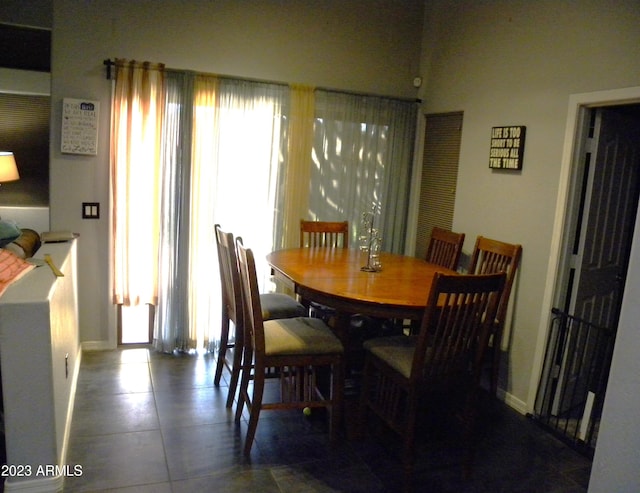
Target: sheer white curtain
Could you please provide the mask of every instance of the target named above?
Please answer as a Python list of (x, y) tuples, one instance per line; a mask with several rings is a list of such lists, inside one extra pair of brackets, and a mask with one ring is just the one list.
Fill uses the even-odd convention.
[(155, 311), (153, 346), (160, 351), (169, 352), (175, 349), (184, 350), (203, 347), (210, 341), (206, 330), (199, 335), (193, 332), (189, 307), (190, 299), (190, 288), (187, 275), (190, 259), (189, 223), (190, 213), (191, 154), (190, 149), (192, 121), (193, 75), (170, 72), (166, 76), (164, 119), (162, 129), (162, 154), (159, 185), (160, 203), (159, 217), (160, 221), (158, 271), (158, 299)]
[(348, 220), (350, 224), (352, 244), (357, 245), (357, 237), (363, 212), (370, 212), (373, 206), (377, 207), (376, 226), (381, 230), (384, 250), (401, 253), (404, 248), (410, 185), (410, 177), (415, 131), (416, 104), (387, 98), (357, 95), (316, 90), (313, 160), (310, 183), (308, 218), (331, 221)]
[[(163, 199), (160, 278), (161, 282), (155, 325), (155, 347), (161, 351), (202, 349), (211, 350), (219, 337), (220, 317), (220, 284), (215, 246), (214, 225), (219, 222), (223, 229), (243, 238), (254, 251), (258, 260), (263, 259), (273, 246), (277, 174), (283, 160), (282, 143), (285, 136), (282, 110), (288, 92), (284, 86), (185, 74), (168, 76), (163, 169)], [(269, 274), (263, 261), (260, 265), (265, 280)]]
[[(294, 132), (290, 135), (290, 89), (286, 86), (164, 70), (162, 66), (119, 62), (113, 103), (112, 152), (112, 188), (114, 209), (114, 302), (126, 304), (147, 303), (155, 304), (154, 345), (160, 351), (213, 349), (220, 333), (220, 286), (213, 225), (217, 224), (240, 237), (254, 250), (259, 276), (266, 290), (269, 270), (264, 259), (269, 250), (281, 247), (288, 228), (290, 234), (298, 221), (294, 211), (304, 206), (304, 195), (293, 187), (309, 187), (308, 217), (326, 220), (350, 220), (353, 242), (356, 238), (362, 212), (369, 211), (373, 203), (380, 206), (379, 224), (386, 250), (401, 251), (405, 235), (411, 160), (415, 127), (415, 104), (376, 98), (298, 88), (293, 107)], [(309, 185), (285, 179), (291, 138), (300, 141), (290, 153), (295, 154), (298, 181), (309, 180)], [(312, 170), (308, 176), (303, 153), (313, 145), (307, 160)], [(301, 142), (313, 130), (313, 142)], [(285, 215), (291, 224), (283, 225)]]
[[(270, 274), (265, 258), (275, 243), (276, 222), (282, 221), (282, 216), (276, 212), (276, 199), (278, 195), (278, 176), (285, 160), (287, 120), (284, 115), (288, 100), (288, 86), (227, 79), (220, 79), (217, 132), (210, 144), (216, 150), (214, 160), (210, 165), (216, 170), (212, 209), (214, 218), (224, 229), (242, 237), (246, 245), (254, 250), (259, 278), (264, 282)], [(211, 194), (210, 190), (204, 189), (203, 193)]]

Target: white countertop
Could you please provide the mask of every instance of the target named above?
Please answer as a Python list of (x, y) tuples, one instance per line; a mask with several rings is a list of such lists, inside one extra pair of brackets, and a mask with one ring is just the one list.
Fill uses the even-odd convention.
[(49, 267), (44, 261), (44, 255), (49, 254), (57, 268), (62, 270), (63, 264), (67, 258), (74, 240), (65, 242), (53, 243), (46, 243), (42, 245), (33, 257), (36, 262), (44, 264), (33, 269), (17, 281), (11, 284), (0, 298), (0, 305), (4, 304), (29, 303), (41, 302), (48, 299), (52, 288), (55, 284), (57, 278)]

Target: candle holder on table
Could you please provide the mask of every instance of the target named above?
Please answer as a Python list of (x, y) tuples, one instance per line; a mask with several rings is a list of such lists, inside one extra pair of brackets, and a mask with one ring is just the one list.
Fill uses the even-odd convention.
[(382, 266), (380, 260), (381, 237), (377, 228), (374, 228), (375, 210), (375, 205), (374, 205), (371, 212), (364, 212), (362, 215), (362, 233), (359, 238), (360, 242), (360, 250), (367, 253), (367, 264), (360, 269), (361, 271), (370, 272), (378, 272), (382, 270)]

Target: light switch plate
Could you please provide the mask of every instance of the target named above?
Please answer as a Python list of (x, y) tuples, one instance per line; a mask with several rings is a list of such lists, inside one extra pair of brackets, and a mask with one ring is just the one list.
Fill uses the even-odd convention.
[(82, 202), (82, 219), (99, 219), (100, 215), (100, 204), (96, 202)]

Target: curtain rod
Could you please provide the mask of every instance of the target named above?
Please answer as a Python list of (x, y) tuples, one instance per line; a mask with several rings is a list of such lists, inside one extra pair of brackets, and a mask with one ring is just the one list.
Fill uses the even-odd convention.
[[(418, 98), (407, 98), (377, 94), (323, 87), (314, 87), (314, 90), (318, 90), (328, 92), (332, 92), (356, 96), (365, 97), (393, 99), (398, 101), (421, 104), (422, 100)], [(288, 86), (292, 85), (281, 81), (274, 81), (244, 77), (225, 75), (213, 73), (199, 72), (190, 70), (169, 68), (165, 67), (165, 72), (180, 73), (192, 73), (198, 75), (213, 76), (226, 79), (238, 80), (242, 80), (260, 83)], [(106, 59), (102, 62), (106, 67), (106, 79), (111, 80), (115, 74), (112, 73), (112, 68), (118, 64), (114, 59)]]
[(314, 89), (328, 92), (332, 92), (351, 95), (356, 96), (366, 97), (379, 98), (391, 99), (403, 102), (414, 103), (422, 103), (422, 100), (418, 98), (408, 98), (396, 96), (390, 96), (386, 95), (354, 91), (340, 89), (321, 87), (317, 87)]

